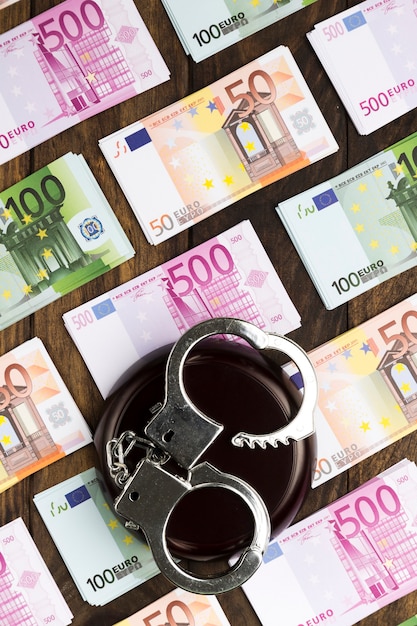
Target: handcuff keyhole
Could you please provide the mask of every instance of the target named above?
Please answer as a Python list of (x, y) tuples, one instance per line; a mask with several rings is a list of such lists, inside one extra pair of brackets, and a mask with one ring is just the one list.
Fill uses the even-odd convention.
[(133, 502), (137, 502), (140, 498), (140, 494), (136, 491), (132, 491), (134, 492), (129, 493), (129, 500)]
[(164, 433), (162, 437), (162, 438), (165, 443), (169, 443), (172, 439), (174, 435), (174, 431), (171, 429), (170, 429)]

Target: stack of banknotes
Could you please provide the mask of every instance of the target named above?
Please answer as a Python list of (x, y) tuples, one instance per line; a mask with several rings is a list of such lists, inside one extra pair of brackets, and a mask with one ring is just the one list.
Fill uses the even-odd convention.
[(417, 532), (415, 523), (417, 512), (417, 466), (412, 462), (405, 459), (365, 484), (284, 531), (269, 545), (260, 569), (242, 587), (264, 626), (275, 626), (279, 624), (295, 624), (303, 626), (323, 623), (336, 626), (350, 626), (399, 598), (417, 589)]
[(401, 2), (366, 0), (315, 25), (314, 29), (307, 35), (310, 41), (360, 134), (367, 135), (413, 109), (417, 106), (417, 66), (415, 62), (415, 38), (417, 23), (415, 0), (401, 0)]
[(0, 379), (2, 402), (0, 418), (0, 492), (9, 488), (27, 476), (91, 443), (92, 439), (90, 430), (50, 357), (40, 338), (34, 338), (0, 356)]
[(0, 164), (5, 162), (78, 123), (94, 115), (169, 79), (169, 71), (157, 47), (132, 0), (66, 0), (0, 36), (0, 49), (2, 53), (0, 61), (1, 86), (0, 107)]
[[(316, 372), (319, 388), (319, 397), (314, 417), (317, 436), (317, 464), (313, 478), (313, 487), (318, 486), (394, 442), (417, 429), (417, 293), (378, 315), (309, 352), (309, 356)], [(287, 364), (286, 370), (298, 388), (302, 386), (299, 373), (293, 364)]]
[(417, 265), (417, 134), (416, 132), (346, 171), (279, 204), (277, 210), (326, 307), (332, 309), (365, 292), (381, 282)]
[(126, 530), (123, 523), (114, 513), (112, 500), (107, 492), (99, 472), (92, 468), (34, 496), (34, 502), (50, 533), (83, 599), (93, 605), (104, 605), (159, 573), (147, 543), (137, 535), (133, 534)]
[(245, 221), (181, 255), (64, 314), (65, 325), (84, 359), (103, 397), (107, 397), (131, 375), (131, 370), (139, 360), (157, 348), (174, 343), (187, 329), (204, 320), (216, 317), (235, 317), (251, 322), (264, 330), (284, 334), (300, 326), (300, 317), (253, 228), (249, 221)]
[(68, 153), (0, 193), (0, 274), (1, 278), (0, 299), (0, 330), (31, 314), (65, 294), (120, 264), (134, 255), (134, 251), (115, 215), (83, 157), (72, 153)]
[(153, 114), (100, 140), (99, 145), (124, 192), (149, 242), (158, 244), (249, 194), (335, 152), (338, 146), (289, 49), (280, 46), (212, 84)]
[(293, 13), (311, 4), (317, 0), (260, 0), (250, 2), (246, 0), (213, 0), (198, 4), (198, 10), (193, 0), (162, 0), (164, 6), (186, 52), (191, 55), (194, 60), (198, 62)]
[(216, 596), (212, 595), (209, 596), (199, 595), (180, 589), (175, 589), (146, 607), (118, 623), (112, 626), (145, 626), (143, 625), (156, 626), (157, 624), (184, 626), (230, 626), (230, 623), (225, 614)]
[(33, 540), (22, 518), (18, 518), (0, 527), (0, 623), (5, 626), (53, 624), (64, 626), (71, 624), (73, 616)]

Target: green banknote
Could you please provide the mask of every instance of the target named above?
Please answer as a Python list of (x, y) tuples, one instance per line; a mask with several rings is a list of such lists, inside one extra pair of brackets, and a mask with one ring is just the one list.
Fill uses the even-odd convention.
[(278, 204), (277, 210), (326, 307), (332, 309), (394, 276), (417, 265), (417, 134), (416, 132), (343, 173), (289, 199)]
[(303, 8), (318, 0), (212, 0), (198, 4), (198, 9), (194, 0), (163, 0), (164, 6), (175, 28), (185, 50), (198, 62)]
[(127, 530), (122, 521), (115, 516), (111, 498), (105, 486), (101, 475), (96, 468), (91, 468), (34, 496), (34, 502), (84, 600), (95, 606), (104, 605), (153, 577), (159, 573), (150, 549), (143, 537)]
[(68, 153), (0, 193), (0, 330), (34, 312), (63, 295), (93, 279), (133, 256), (134, 251), (122, 228), (83, 157), (72, 153)]

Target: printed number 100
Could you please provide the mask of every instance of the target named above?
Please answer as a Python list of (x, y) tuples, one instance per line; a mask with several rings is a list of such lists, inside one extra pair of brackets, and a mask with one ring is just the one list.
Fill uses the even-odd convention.
[(175, 608), (180, 609), (186, 618), (185, 623), (189, 626), (195, 626), (195, 620), (190, 610), (186, 604), (178, 600), (174, 600), (167, 605), (166, 610), (166, 618), (168, 621), (167, 625), (165, 619), (163, 619), (163, 623), (151, 621), (162, 615), (161, 611), (158, 610), (151, 614), (143, 618), (143, 622), (144, 626), (169, 626), (180, 626), (184, 623), (184, 619), (182, 617), (181, 621), (177, 621), (173, 614)]

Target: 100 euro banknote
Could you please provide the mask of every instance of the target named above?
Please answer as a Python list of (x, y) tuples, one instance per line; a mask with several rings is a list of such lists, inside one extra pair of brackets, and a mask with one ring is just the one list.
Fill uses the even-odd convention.
[(351, 626), (379, 609), (417, 589), (417, 533), (415, 522), (417, 511), (417, 469), (414, 463), (405, 459), (353, 491), (290, 527), (270, 544), (264, 556), (264, 563), (243, 588), (264, 626), (307, 626), (324, 623), (328, 626)]
[(150, 243), (158, 244), (244, 197), (336, 151), (338, 146), (288, 47), (280, 46), (212, 84), (153, 114), (100, 140), (100, 147), (129, 201)]
[(47, 11), (0, 35), (0, 73), (1, 83), (0, 106), (0, 163), (4, 163), (79, 122), (167, 80), (169, 72), (149, 32), (132, 0), (65, 0)]
[(1, 276), (0, 299), (0, 330), (5, 328), (96, 277), (117, 266), (134, 255), (134, 251), (122, 228), (82, 155), (68, 153), (0, 193), (0, 264)]
[[(406, 435), (417, 429), (417, 293), (391, 308), (309, 352), (309, 356), (315, 369), (319, 387), (318, 403), (315, 413), (315, 422), (317, 437), (317, 463), (313, 478), (313, 487), (318, 486)], [(291, 363), (286, 369), (297, 385), (301, 382), (298, 373), (294, 372), (294, 367)]]
[(341, 174), (278, 204), (277, 210), (326, 307), (332, 309), (394, 276), (417, 265), (417, 134), (416, 132)]
[(106, 489), (100, 473), (94, 468), (89, 469), (34, 496), (34, 502), (84, 600), (93, 605), (103, 605), (141, 584), (159, 573), (150, 549), (143, 537), (127, 530), (121, 520), (115, 516), (112, 500)]
[(243, 319), (269, 331), (284, 334), (300, 326), (300, 317), (250, 222), (244, 221), (214, 238), (66, 313), (63, 317), (66, 327), (81, 353), (102, 395), (106, 397), (119, 386), (140, 359), (154, 350), (173, 343), (189, 328), (204, 320), (215, 317), (231, 317)]
[(57, 626), (66, 626), (72, 623), (72, 614), (33, 540), (22, 518), (18, 518), (0, 527), (0, 621), (3, 626), (15, 626), (19, 625), (38, 626), (45, 624), (53, 624)]
[(0, 429), (0, 492), (10, 487), (27, 476), (90, 443), (92, 439), (90, 430), (40, 339), (33, 338), (0, 357), (0, 380), (1, 402)]
[(247, 0), (213, 0), (200, 4), (197, 9), (193, 0), (163, 0), (163, 3), (185, 49), (192, 56), (195, 61), (200, 61), (291, 14), (311, 4), (317, 0), (259, 0), (255, 2)]

